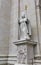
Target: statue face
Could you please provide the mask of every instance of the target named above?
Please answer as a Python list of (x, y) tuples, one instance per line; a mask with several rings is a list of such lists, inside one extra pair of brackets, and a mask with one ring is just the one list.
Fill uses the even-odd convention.
[(25, 14), (26, 13), (22, 12), (22, 18), (25, 18)]

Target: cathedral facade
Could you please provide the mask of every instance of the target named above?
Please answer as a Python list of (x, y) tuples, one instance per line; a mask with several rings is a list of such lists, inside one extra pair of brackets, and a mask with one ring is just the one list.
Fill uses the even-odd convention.
[(19, 26), (18, 22), (21, 17), (21, 13), (24, 11), (26, 11), (26, 16), (29, 20), (31, 24), (32, 31), (31, 35), (32, 34), (31, 40), (33, 40), (33, 44), (36, 43), (36, 45), (33, 45), (33, 53), (34, 57), (30, 59), (32, 62), (30, 65), (35, 64), (33, 65), (37, 64), (35, 65), (41, 65), (41, 0), (30, 0), (32, 1), (28, 0), (0, 0), (0, 65), (15, 65), (13, 64), (17, 63), (17, 47), (14, 42), (15, 41), (19, 40), (20, 36), (19, 31)]

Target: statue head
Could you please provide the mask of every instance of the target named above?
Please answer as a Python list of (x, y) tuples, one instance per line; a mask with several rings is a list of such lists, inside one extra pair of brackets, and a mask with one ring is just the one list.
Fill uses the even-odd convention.
[(21, 17), (24, 18), (25, 18), (25, 12), (22, 12)]

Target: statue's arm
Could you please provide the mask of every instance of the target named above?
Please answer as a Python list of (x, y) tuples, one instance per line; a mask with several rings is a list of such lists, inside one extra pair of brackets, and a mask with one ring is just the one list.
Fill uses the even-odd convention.
[(20, 25), (20, 20), (18, 20), (18, 24)]
[(18, 39), (20, 39), (20, 20), (18, 20)]
[(27, 18), (25, 21), (27, 25), (29, 24), (29, 20)]
[(27, 18), (27, 24), (28, 30), (30, 37), (32, 35), (31, 32), (31, 24), (29, 20)]

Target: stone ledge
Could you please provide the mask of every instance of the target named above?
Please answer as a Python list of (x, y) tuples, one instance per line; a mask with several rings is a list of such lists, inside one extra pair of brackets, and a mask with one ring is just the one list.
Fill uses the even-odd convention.
[(1, 65), (9, 65), (7, 64), (0, 64)]
[(41, 60), (41, 55), (35, 55), (34, 59)]
[(36, 45), (37, 43), (37, 42), (30, 40), (18, 40), (14, 42), (12, 42), (16, 45), (25, 44)]
[(14, 64), (9, 64), (9, 63), (6, 65), (16, 65)]
[(1, 64), (0, 65), (16, 65), (14, 64), (10, 63), (12, 64), (8, 63), (4, 64), (5, 63)]
[(29, 65), (27, 64), (14, 64), (17, 65)]

